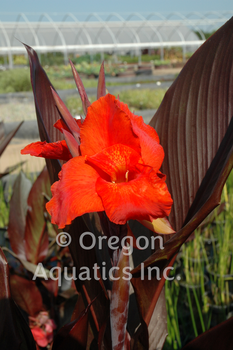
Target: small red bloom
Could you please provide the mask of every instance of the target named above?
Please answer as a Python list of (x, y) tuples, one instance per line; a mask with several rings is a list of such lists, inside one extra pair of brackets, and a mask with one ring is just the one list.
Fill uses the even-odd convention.
[(37, 316), (36, 318), (29, 316), (29, 325), (31, 329), (34, 339), (38, 345), (42, 347), (46, 347), (48, 344), (52, 342), (53, 338), (53, 330), (57, 328), (53, 320), (49, 318), (48, 312), (44, 311), (41, 311)]
[[(117, 224), (125, 224), (128, 219), (135, 219), (152, 221), (169, 215), (173, 203), (165, 182), (165, 176), (159, 171), (164, 157), (164, 152), (156, 132), (153, 128), (143, 122), (142, 118), (131, 113), (126, 105), (118, 100), (110, 94), (100, 98), (89, 107), (84, 122), (80, 125), (80, 144), (67, 135), (71, 135), (66, 127), (65, 137), (68, 147), (63, 142), (50, 144), (37, 143), (27, 146), (22, 152), (44, 157), (68, 160), (72, 156), (67, 149), (79, 148), (80, 156), (72, 158), (63, 166), (59, 176), (59, 181), (52, 185), (52, 198), (47, 204), (47, 209), (52, 217), (52, 222), (56, 224), (61, 228), (69, 224), (78, 216), (91, 212), (105, 211), (110, 220)], [(58, 122), (56, 126), (63, 132), (62, 123)], [(69, 145), (69, 141), (74, 143)]]
[(31, 329), (31, 331), (33, 335), (33, 337), (37, 344), (42, 347), (46, 347), (48, 345), (48, 341), (46, 335), (46, 334), (40, 327), (36, 326), (35, 327)]

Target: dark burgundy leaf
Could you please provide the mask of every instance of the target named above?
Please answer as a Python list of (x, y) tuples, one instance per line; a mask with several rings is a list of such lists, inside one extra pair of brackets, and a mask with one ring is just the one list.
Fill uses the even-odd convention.
[(36, 350), (35, 343), (30, 329), (26, 323), (19, 310), (11, 298), (9, 282), (9, 269), (6, 259), (0, 247), (0, 311), (0, 338), (1, 350), (7, 350), (11, 349), (20, 350)]
[[(233, 17), (207, 41), (192, 57), (188, 62), (177, 79), (168, 91), (158, 111), (150, 123), (157, 131), (165, 151), (165, 158), (162, 170), (168, 177), (167, 182), (174, 201), (174, 207), (170, 218), (172, 224), (178, 231), (164, 245), (164, 250), (158, 250), (145, 261), (145, 275), (148, 267), (157, 267), (160, 271), (161, 281), (154, 278), (150, 279), (146, 276), (143, 282), (140, 277), (132, 279), (141, 315), (145, 322), (149, 325), (156, 304), (165, 281), (163, 274), (165, 268), (171, 266), (180, 247), (197, 227), (216, 206), (220, 204), (222, 188), (233, 166), (233, 119), (231, 122), (233, 106), (233, 53), (232, 49), (233, 41)], [(141, 265), (132, 272), (138, 277), (141, 272)], [(157, 348), (159, 339), (152, 343), (152, 348)]]
[[(79, 274), (83, 272), (83, 268), (85, 269), (89, 269), (90, 275), (90, 280), (86, 279), (83, 281), (79, 279), (75, 281), (77, 289), (81, 292), (85, 307), (87, 307), (94, 299), (94, 301), (90, 309), (90, 313), (92, 317), (91, 325), (95, 338), (98, 339), (98, 332), (103, 324), (105, 323), (106, 318), (109, 313), (109, 303), (108, 296), (106, 292), (101, 279), (97, 280), (94, 275), (94, 271), (93, 267), (97, 262), (95, 248), (89, 249), (83, 249), (80, 244), (80, 234), (87, 232), (94, 232), (86, 226), (82, 217), (77, 217), (73, 222), (69, 229), (69, 233), (71, 234), (72, 240), (69, 246), (76, 270), (77, 279)], [(90, 247), (93, 241), (90, 235), (86, 235), (83, 240), (83, 246)], [(88, 216), (86, 216), (86, 217), (88, 221)]]
[(106, 340), (105, 333), (106, 331), (110, 332), (110, 326), (107, 331), (107, 326), (109, 326), (109, 317), (108, 317), (105, 322), (101, 327), (99, 331), (98, 338), (98, 350), (109, 349), (112, 347), (112, 343), (110, 335), (108, 338), (108, 344), (106, 344)]
[(41, 279), (41, 282), (45, 287), (48, 291), (50, 293), (56, 297), (58, 294), (58, 282), (60, 281), (48, 278), (47, 280), (43, 279)]
[(216, 206), (220, 204), (222, 190), (228, 176), (233, 166), (233, 117), (219, 148), (209, 168), (197, 193), (197, 195), (194, 201), (197, 211), (186, 225), (164, 244), (164, 249), (157, 251), (146, 260), (145, 267), (157, 265), (156, 262), (160, 263), (165, 261), (169, 262), (178, 251), (181, 246), (189, 236)]
[[(132, 278), (131, 282), (133, 285), (139, 307), (140, 313), (145, 323), (149, 326), (150, 321), (154, 311), (155, 306), (158, 300), (164, 284), (165, 280), (163, 277), (163, 270), (166, 266), (164, 260), (158, 261), (155, 265), (155, 261), (153, 265), (159, 268), (161, 280), (157, 280), (153, 273), (150, 279), (147, 274), (146, 270), (143, 276), (141, 271), (144, 271), (145, 267), (148, 267), (147, 262), (150, 258), (145, 261), (144, 265), (141, 265), (132, 271), (132, 273), (139, 277), (139, 273), (141, 278)], [(160, 301), (163, 299), (161, 297)], [(172, 261), (171, 265), (174, 262)]]
[(226, 203), (224, 202), (222, 203), (212, 212), (208, 216), (199, 226), (202, 230), (208, 225), (212, 223), (216, 218), (219, 215), (226, 209)]
[(76, 70), (72, 62), (70, 60), (70, 63), (72, 70), (75, 82), (79, 92), (80, 97), (82, 102), (83, 109), (85, 116), (87, 113), (87, 109), (91, 104), (87, 96), (85, 89), (77, 71)]
[(50, 183), (49, 176), (46, 166), (40, 174), (33, 185), (29, 194), (28, 199), (28, 208), (26, 220), (25, 235), (25, 249), (27, 260), (35, 264), (42, 261), (46, 257), (48, 250), (48, 236), (46, 223), (44, 215), (45, 209), (44, 193), (49, 196), (51, 195), (50, 188)]
[(63, 118), (70, 131), (73, 135), (75, 138), (78, 143), (79, 141), (80, 133), (80, 129), (74, 118), (72, 116), (67, 108), (64, 103), (55, 91), (51, 88), (52, 94), (57, 107)]
[(231, 318), (202, 334), (184, 347), (183, 349), (186, 350), (226, 350), (233, 349), (233, 339), (232, 335), (233, 323), (233, 317), (231, 317)]
[[(54, 341), (53, 345), (52, 350), (63, 350), (67, 348), (70, 350), (75, 350), (77, 349), (84, 350), (87, 348), (86, 347), (82, 345), (82, 341), (86, 341), (88, 335), (84, 334), (83, 324), (84, 324), (86, 320), (82, 319), (77, 321), (76, 320), (68, 324), (61, 328)], [(85, 317), (88, 318), (88, 316)]]
[(105, 77), (104, 68), (104, 61), (101, 65), (100, 71), (99, 74), (98, 84), (97, 91), (97, 99), (106, 95)]
[(27, 202), (28, 196), (32, 186), (30, 180), (29, 181), (21, 171), (15, 181), (13, 188), (13, 193), (10, 202), (9, 224), (8, 228), (8, 232), (12, 250), (22, 259), (26, 260), (24, 241), (25, 228), (26, 224)]
[[(76, 350), (77, 348), (81, 350), (82, 349), (86, 349), (86, 346), (88, 334), (88, 316), (90, 308), (92, 304), (91, 302), (87, 308), (80, 312), (77, 318), (73, 319), (74, 314), (70, 323), (62, 327), (55, 338), (52, 350), (63, 350), (67, 348)], [(83, 305), (82, 300), (80, 305), (80, 300), (83, 297), (79, 296), (75, 309), (75, 313), (77, 313), (80, 306)]]
[(72, 313), (71, 320), (72, 321), (77, 320), (82, 314), (85, 309), (85, 307), (82, 296), (80, 293), (78, 296), (77, 302), (76, 300), (75, 306)]
[(41, 294), (34, 281), (26, 279), (17, 275), (11, 275), (10, 278), (10, 285), (12, 297), (18, 306), (20, 306), (23, 310), (27, 312), (28, 315), (35, 317), (43, 308), (43, 304)]
[(12, 301), (10, 295), (10, 290), (8, 281), (9, 275), (9, 271), (7, 261), (0, 247), (0, 306), (1, 310), (0, 317), (0, 341), (2, 349), (6, 350), (10, 348), (15, 349), (19, 349), (20, 345), (20, 339), (17, 333), (16, 327), (14, 319), (14, 315), (12, 312)]
[[(21, 342), (19, 350), (39, 350), (39, 348), (36, 344), (30, 329), (25, 319), (20, 310), (14, 302), (13, 310), (14, 308), (14, 319), (16, 323), (16, 328), (18, 333), (21, 340)], [(7, 343), (7, 345), (6, 350), (9, 350), (9, 344), (11, 343)], [(5, 350), (4, 347), (0, 350)]]
[(149, 349), (149, 338), (147, 325), (145, 323), (142, 318), (142, 321), (136, 331), (132, 339), (131, 340), (131, 348), (134, 350), (145, 350)]
[(79, 145), (79, 144), (72, 134), (67, 131), (64, 129), (63, 128), (63, 132), (65, 139), (65, 140), (70, 152), (73, 157), (80, 156)]
[(214, 157), (225, 134), (233, 114), (233, 71), (232, 67), (233, 57), (233, 18), (232, 18), (203, 44), (189, 60), (173, 84), (167, 92), (157, 112), (150, 123), (158, 133), (160, 140), (165, 152), (165, 157), (161, 171), (167, 175), (167, 183), (174, 202), (170, 219), (173, 228), (179, 230), (185, 222), (187, 223), (197, 210), (197, 206), (192, 205), (200, 185)]
[[(36, 52), (30, 47), (24, 44), (25, 47), (28, 53), (29, 61), (30, 65), (31, 81), (34, 97), (38, 126), (41, 141), (52, 142), (58, 141), (63, 139), (62, 133), (57, 129), (53, 127), (53, 126), (58, 119), (60, 119), (60, 115), (55, 105), (51, 90), (52, 85), (43, 69), (40, 64)], [(58, 172), (60, 171), (61, 167), (59, 160), (52, 160), (50, 159), (45, 161), (48, 168), (51, 184), (58, 179)]]
[(0, 156), (1, 156), (7, 146), (15, 135), (19, 129), (23, 122), (23, 121), (13, 130), (2, 140), (1, 139), (0, 146)]

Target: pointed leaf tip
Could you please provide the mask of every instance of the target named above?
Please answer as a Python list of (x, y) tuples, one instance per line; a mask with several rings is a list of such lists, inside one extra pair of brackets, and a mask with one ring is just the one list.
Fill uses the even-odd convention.
[(100, 71), (99, 74), (98, 84), (97, 91), (97, 99), (106, 95), (106, 90), (105, 79), (104, 64), (104, 60), (101, 65)]
[[(45, 141), (48, 143), (63, 140), (63, 136), (60, 131), (53, 127), (53, 124), (61, 117), (55, 105), (51, 90), (50, 88), (52, 85), (47, 76), (44, 70), (40, 64), (38, 57), (35, 51), (30, 47), (24, 44), (28, 54), (30, 67), (30, 71), (31, 81), (35, 103), (38, 126), (41, 141)], [(58, 174), (61, 168), (60, 160), (56, 159), (46, 159), (46, 163), (48, 167), (51, 183), (52, 183), (58, 180)]]
[(78, 89), (80, 97), (82, 102), (83, 109), (85, 116), (87, 113), (87, 109), (91, 104), (88, 98), (84, 87), (81, 79), (74, 65), (71, 60), (69, 61), (72, 69), (72, 71), (76, 85)]

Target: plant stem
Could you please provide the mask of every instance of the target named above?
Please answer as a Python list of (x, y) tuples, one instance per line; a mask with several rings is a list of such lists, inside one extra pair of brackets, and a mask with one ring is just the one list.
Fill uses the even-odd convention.
[(194, 332), (196, 338), (198, 335), (198, 334), (195, 320), (193, 311), (192, 306), (190, 295), (190, 292), (188, 288), (186, 287), (187, 294), (189, 307), (190, 311), (191, 318)]
[(200, 320), (203, 333), (204, 333), (206, 329), (205, 328), (204, 322), (200, 306), (196, 291), (197, 290), (193, 289), (194, 296), (198, 312)]

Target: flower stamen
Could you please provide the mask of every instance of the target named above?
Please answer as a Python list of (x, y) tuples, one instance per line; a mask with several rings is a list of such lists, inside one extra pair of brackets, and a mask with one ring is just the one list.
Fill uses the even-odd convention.
[(125, 174), (125, 178), (126, 182), (128, 182), (128, 178), (129, 170), (127, 170)]

